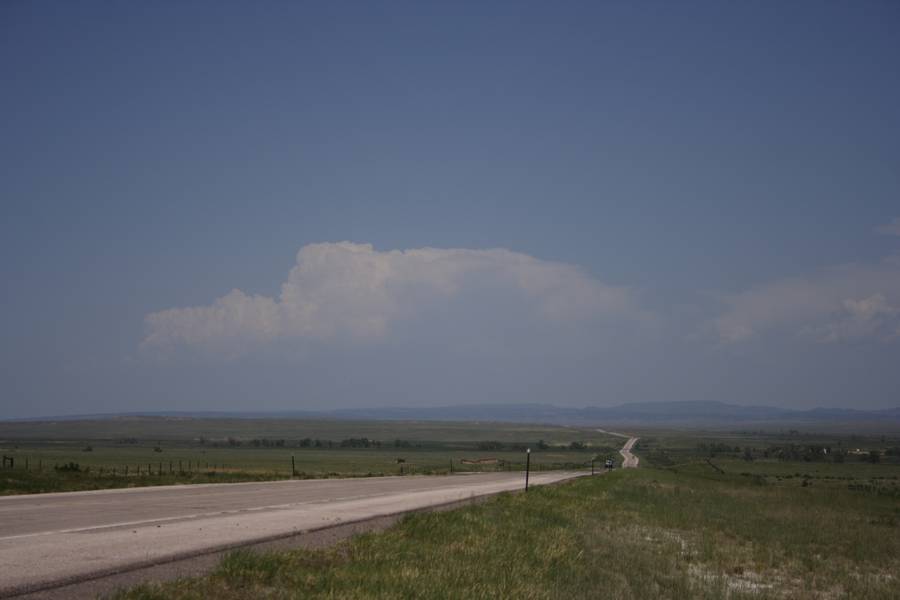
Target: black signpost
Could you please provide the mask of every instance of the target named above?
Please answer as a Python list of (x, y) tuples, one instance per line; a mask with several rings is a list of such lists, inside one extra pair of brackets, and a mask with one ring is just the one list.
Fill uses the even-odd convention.
[(525, 487), (525, 491), (528, 491), (529, 484), (530, 458), (531, 450), (529, 447), (526, 451), (526, 470)]

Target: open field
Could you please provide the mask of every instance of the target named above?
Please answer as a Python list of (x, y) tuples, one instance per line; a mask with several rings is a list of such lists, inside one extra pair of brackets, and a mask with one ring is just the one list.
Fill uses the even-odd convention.
[(864, 477), (868, 465), (876, 466), (886, 464), (900, 465), (900, 434), (883, 435), (835, 434), (791, 430), (778, 432), (693, 432), (645, 429), (634, 433), (641, 437), (636, 453), (653, 465), (660, 467), (674, 466), (685, 463), (711, 461), (716, 464), (740, 462), (740, 471), (764, 471), (784, 475), (818, 472), (835, 476), (847, 476)]
[[(690, 598), (889, 598), (900, 596), (900, 438), (891, 436), (782, 431), (709, 432), (643, 429), (626, 433), (642, 436), (635, 449), (641, 467), (522, 494), (505, 494), (486, 503), (448, 513), (412, 515), (385, 533), (364, 535), (327, 550), (257, 554), (242, 550), (227, 557), (211, 575), (164, 584), (150, 584), (120, 593), (119, 598), (367, 597)], [(46, 437), (9, 436), (2, 443), (5, 452), (51, 461), (76, 453), (91, 472), (45, 474), (60, 486), (127, 486), (169, 483), (182, 477), (192, 481), (287, 478), (291, 454), (302, 476), (397, 474), (401, 464), (409, 472), (448, 472), (451, 458), (458, 470), (521, 469), (522, 447), (533, 447), (533, 468), (555, 468), (567, 462), (584, 464), (595, 454), (616, 456), (623, 439), (586, 429), (483, 424), (407, 423), (295, 423), (297, 434), (279, 441), (263, 423), (202, 423), (212, 435), (201, 440), (176, 423), (179, 435), (166, 434), (166, 423), (151, 423), (158, 440), (117, 438), (124, 430), (101, 431), (97, 425), (82, 425), (77, 439), (35, 428), (27, 433)], [(163, 465), (163, 475), (114, 477), (97, 472), (123, 460)], [(12, 475), (38, 476), (18, 466), (3, 472), (7, 494), (25, 490), (26, 482), (15, 483)], [(201, 473), (166, 474), (166, 461), (203, 463)], [(495, 458), (506, 463), (464, 464), (462, 459)], [(343, 441), (368, 439), (370, 447), (351, 447)], [(204, 461), (227, 466), (210, 476)]]
[[(119, 599), (268, 597), (273, 598), (330, 597), (515, 598), (897, 598), (900, 594), (900, 499), (896, 494), (848, 486), (846, 481), (802, 485), (802, 480), (761, 478), (710, 469), (704, 460), (668, 468), (641, 467), (515, 495), (504, 495), (481, 505), (446, 513), (412, 515), (386, 533), (365, 535), (326, 550), (258, 554), (241, 550), (227, 557), (212, 575), (160, 585), (146, 585), (119, 594)], [(900, 466), (884, 464), (841, 466), (841, 470), (864, 466), (868, 477), (896, 478)]]
[(105, 419), (42, 421), (0, 421), (0, 440), (111, 440), (133, 438), (148, 441), (225, 441), (230, 437), (245, 440), (256, 438), (283, 439), (287, 442), (306, 438), (338, 440), (355, 437), (383, 440), (401, 439), (419, 442), (436, 441), (471, 442), (491, 439), (507, 442), (544, 439), (551, 443), (616, 439), (589, 428), (535, 425), (495, 422), (411, 421), (281, 419), (201, 418), (173, 417), (117, 417)]
[(539, 470), (588, 467), (593, 456), (616, 458), (621, 439), (589, 429), (502, 424), (424, 423), (416, 422), (199, 419), (125, 418), (111, 420), (0, 423), (0, 452), (15, 462), (0, 472), (0, 494), (49, 492), (167, 484), (265, 480), (294, 477), (334, 477), (409, 474), (442, 474), (447, 472), (517, 470), (524, 468), (524, 448), (532, 447), (532, 468)]

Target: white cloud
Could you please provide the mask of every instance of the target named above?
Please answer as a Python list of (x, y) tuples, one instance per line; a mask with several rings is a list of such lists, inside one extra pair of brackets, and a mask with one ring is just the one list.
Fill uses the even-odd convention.
[(806, 277), (782, 280), (761, 285), (740, 293), (723, 297), (726, 310), (712, 323), (720, 339), (729, 342), (747, 340), (766, 333), (779, 333), (807, 337), (824, 342), (832, 342), (863, 339), (896, 340), (900, 331), (900, 257), (892, 257), (873, 265), (850, 264), (825, 269)]
[(239, 351), (255, 345), (288, 339), (351, 340), (377, 339), (389, 334), (392, 324), (410, 318), (429, 307), (464, 296), (470, 300), (481, 288), (499, 291), (526, 309), (531, 318), (553, 323), (588, 319), (641, 320), (645, 314), (636, 308), (628, 288), (606, 285), (577, 267), (563, 263), (551, 262), (503, 249), (480, 250), (427, 248), (378, 252), (369, 245), (345, 242), (314, 244), (302, 247), (277, 299), (234, 290), (206, 306), (167, 309), (146, 316), (146, 336), (141, 345), (146, 349), (182, 346)]
[(883, 295), (879, 293), (867, 298), (856, 300), (846, 300), (843, 304), (844, 311), (833, 322), (825, 324), (820, 337), (823, 341), (843, 341), (870, 338), (879, 338), (886, 341), (892, 341), (900, 337), (900, 306), (891, 306)]
[(900, 217), (898, 217), (893, 219), (890, 223), (886, 224), (876, 227), (875, 232), (886, 235), (900, 236)]

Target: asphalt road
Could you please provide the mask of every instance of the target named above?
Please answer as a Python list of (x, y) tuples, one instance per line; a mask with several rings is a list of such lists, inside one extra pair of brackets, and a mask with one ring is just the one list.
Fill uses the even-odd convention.
[(639, 464), (639, 458), (630, 452), (639, 438), (631, 437), (626, 443), (620, 451), (620, 453), (623, 457), (622, 468), (637, 468)]
[[(391, 477), (171, 486), (0, 497), (0, 597), (91, 578), (231, 547), (359, 520), (458, 501), (466, 498), (523, 488), (524, 474), (506, 472), (464, 475)], [(531, 485), (547, 484), (583, 475), (577, 472), (538, 472), (531, 475)]]
[(596, 431), (628, 439), (623, 447), (619, 452), (623, 458), (622, 468), (637, 468), (639, 465), (639, 457), (635, 456), (631, 451), (639, 439), (636, 437), (631, 437), (625, 434), (599, 429)]

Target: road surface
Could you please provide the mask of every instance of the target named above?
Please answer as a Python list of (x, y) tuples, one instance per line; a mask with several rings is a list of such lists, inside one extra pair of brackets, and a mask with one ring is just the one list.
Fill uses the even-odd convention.
[(600, 429), (596, 429), (599, 432), (620, 437), (627, 438), (627, 441), (620, 452), (623, 458), (622, 468), (637, 468), (639, 464), (639, 458), (633, 454), (631, 451), (639, 438), (635, 437), (631, 437), (625, 434)]
[[(0, 597), (96, 577), (231, 547), (359, 520), (458, 501), (466, 498), (523, 488), (523, 474), (504, 472), (446, 476), (417, 476), (168, 486), (0, 497)], [(531, 474), (531, 485), (549, 484), (581, 475), (585, 472), (540, 472)]]
[(639, 438), (634, 437), (630, 437), (626, 443), (620, 451), (623, 458), (622, 468), (637, 468), (639, 463), (639, 458), (630, 452)]

